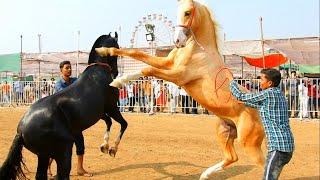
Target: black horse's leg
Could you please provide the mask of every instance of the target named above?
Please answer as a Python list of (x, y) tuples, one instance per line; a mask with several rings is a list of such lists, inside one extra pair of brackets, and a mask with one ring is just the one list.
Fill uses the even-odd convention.
[(49, 160), (49, 156), (47, 155), (38, 155), (38, 163), (36, 175), (35, 179), (38, 180), (47, 180), (48, 176), (47, 178), (47, 172)]
[(62, 152), (55, 156), (55, 160), (57, 164), (57, 174), (56, 179), (61, 180), (69, 180), (70, 178), (69, 179), (71, 168), (71, 163), (72, 151), (72, 147), (73, 143), (71, 142), (72, 143), (68, 143), (64, 152)]
[(100, 145), (100, 148), (101, 152), (106, 153), (107, 155), (109, 147), (109, 143), (110, 131), (112, 123), (111, 118), (107, 115), (105, 113), (103, 118), (102, 118), (105, 122), (107, 126), (107, 127), (104, 137), (104, 143)]
[(121, 127), (118, 135), (115, 141), (115, 146), (110, 148), (109, 151), (109, 155), (115, 157), (115, 155), (118, 149), (119, 144), (124, 133), (128, 125), (128, 124), (121, 114), (118, 108), (114, 109), (113, 110), (113, 111), (107, 113), (113, 118), (113, 119), (119, 123), (120, 123)]

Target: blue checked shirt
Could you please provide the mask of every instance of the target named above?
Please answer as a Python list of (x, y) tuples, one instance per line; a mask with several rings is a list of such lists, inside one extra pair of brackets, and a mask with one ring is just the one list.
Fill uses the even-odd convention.
[(287, 102), (283, 94), (280, 89), (276, 87), (272, 87), (256, 93), (244, 93), (239, 90), (238, 84), (234, 79), (230, 84), (230, 88), (232, 95), (236, 97), (239, 100), (245, 102), (245, 105), (258, 109), (259, 111), (262, 122), (268, 141), (268, 152), (276, 150), (284, 152), (293, 152), (294, 148), (294, 138), (289, 125), (288, 108)]

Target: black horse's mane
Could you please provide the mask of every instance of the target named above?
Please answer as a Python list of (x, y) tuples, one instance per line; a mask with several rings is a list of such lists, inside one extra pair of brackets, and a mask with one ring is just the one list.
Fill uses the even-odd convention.
[(117, 64), (117, 57), (115, 56), (111, 56), (101, 57), (95, 50), (95, 48), (104, 47), (112, 47), (119, 48), (118, 41), (118, 35), (116, 31), (114, 37), (111, 36), (111, 32), (107, 35), (102, 35), (99, 37), (97, 39), (94, 43), (91, 49), (88, 60), (88, 65), (99, 62), (108, 64), (110, 66), (112, 75), (115, 77), (118, 75)]
[(109, 34), (112, 34), (110, 33), (107, 35), (102, 35), (96, 40), (91, 49), (89, 56), (88, 64), (90, 64), (98, 61), (101, 62), (105, 60), (107, 58), (103, 58), (96, 53), (95, 48), (104, 47), (113, 47), (111, 46), (115, 44), (117, 45), (116, 48), (119, 48), (117, 43), (118, 39), (117, 40), (118, 36), (116, 31), (115, 33), (115, 37), (113, 37)]
[(96, 53), (95, 48), (98, 48), (102, 46), (103, 41), (107, 40), (105, 39), (112, 37), (109, 35), (101, 35), (95, 42), (91, 49), (89, 56), (88, 64), (94, 63), (95, 62), (101, 60), (101, 57)]

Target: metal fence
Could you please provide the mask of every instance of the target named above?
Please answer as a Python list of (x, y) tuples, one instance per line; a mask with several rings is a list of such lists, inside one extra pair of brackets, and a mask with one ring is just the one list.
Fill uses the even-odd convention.
[[(162, 80), (145, 78), (136, 81), (132, 81), (128, 84), (120, 89), (118, 106), (119, 106), (121, 112), (125, 112), (148, 113), (152, 114), (156, 112), (169, 113), (202, 114), (209, 114), (209, 112), (188, 95), (185, 91), (174, 84)], [(319, 118), (320, 114), (320, 79), (310, 78), (296, 78), (294, 79), (282, 79), (280, 86), (284, 93), (288, 101), (289, 115), (296, 118)], [(41, 98), (51, 95), (55, 93), (55, 81), (15, 81), (11, 82), (0, 82), (0, 106), (28, 106)], [(245, 87), (252, 92), (257, 92), (261, 90), (259, 86), (259, 79), (238, 79), (238, 83)]]

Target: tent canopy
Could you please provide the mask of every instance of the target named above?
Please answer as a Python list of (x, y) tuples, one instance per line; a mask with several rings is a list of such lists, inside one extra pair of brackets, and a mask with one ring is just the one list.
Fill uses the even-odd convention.
[(320, 65), (299, 65), (299, 72), (303, 73), (307, 73), (314, 74), (320, 73)]
[(264, 56), (264, 58), (263, 60), (263, 56), (256, 57), (246, 56), (244, 58), (249, 64), (256, 67), (265, 68), (270, 68), (278, 66), (285, 63), (287, 60), (287, 58), (283, 55), (279, 53), (274, 53), (272, 54), (268, 54)]
[[(288, 64), (297, 64), (304, 73), (312, 73), (310, 72), (320, 73), (320, 71), (318, 67), (320, 63), (319, 54), (320, 49), (319, 46), (319, 37), (304, 37), (300, 38), (276, 39), (265, 40), (264, 52), (265, 56), (274, 53), (279, 53), (287, 57), (288, 61), (281, 66), (285, 66)], [(54, 76), (59, 75), (60, 71), (59, 67), (59, 63), (64, 60), (70, 60), (73, 65), (73, 75), (76, 75), (76, 62), (79, 61), (79, 72), (82, 72), (86, 68), (89, 52), (85, 51), (79, 51), (79, 60), (77, 50), (72, 52), (51, 52), (39, 54), (40, 53), (22, 53), (22, 67), (23, 75), (37, 75), (39, 69), (42, 76)], [(261, 40), (246, 40), (244, 41), (225, 41), (220, 47), (221, 53), (224, 57), (224, 63), (238, 73), (242, 71), (249, 74), (255, 72), (256, 69), (247, 63), (243, 63), (244, 59), (243, 57), (262, 57)], [(20, 53), (15, 54), (0, 55), (0, 72), (9, 72), (18, 73), (20, 70)], [(133, 72), (147, 66), (143, 63), (129, 58), (121, 57), (118, 60), (119, 74), (125, 74)], [(175, 46), (162, 46), (160, 47), (156, 47), (156, 54), (160, 56), (166, 56)], [(150, 48), (136, 48), (149, 54), (154, 51)], [(303, 65), (312, 65), (312, 68), (304, 68)], [(275, 61), (280, 64), (281, 64), (283, 60), (279, 59)]]
[(320, 63), (320, 55), (319, 50), (320, 52), (319, 41), (319, 37), (304, 37), (302, 38), (298, 38), (280, 39), (266, 40), (265, 43), (270, 47), (274, 49), (276, 49), (282, 52), (283, 53), (296, 64), (303, 65), (319, 65)]

